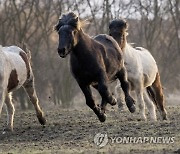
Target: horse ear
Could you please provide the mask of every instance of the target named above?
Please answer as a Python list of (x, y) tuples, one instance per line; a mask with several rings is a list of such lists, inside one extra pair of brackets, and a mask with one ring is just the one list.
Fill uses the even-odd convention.
[(128, 24), (126, 20), (124, 23), (124, 27), (125, 27), (127, 31), (128, 29)]
[(77, 17), (74, 19), (76, 23), (76, 27), (79, 31), (81, 26), (80, 24), (79, 17)]
[(77, 23), (79, 21), (79, 17), (76, 17), (75, 20)]

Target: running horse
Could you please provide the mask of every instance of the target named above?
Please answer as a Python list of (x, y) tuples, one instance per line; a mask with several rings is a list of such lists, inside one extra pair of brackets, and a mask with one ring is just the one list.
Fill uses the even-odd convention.
[[(145, 49), (141, 47), (135, 47), (137, 48), (132, 47), (128, 42), (127, 44), (127, 34), (128, 26), (127, 22), (123, 19), (116, 19), (109, 23), (109, 34), (116, 40), (123, 52), (123, 54), (125, 61), (125, 66), (127, 70), (128, 76), (128, 80), (130, 83), (132, 92), (134, 90), (137, 96), (137, 100), (138, 100), (142, 120), (146, 120), (145, 110), (145, 106), (144, 99), (145, 101), (150, 114), (150, 118), (154, 121), (156, 121), (157, 120), (155, 108), (154, 104), (156, 105), (160, 112), (163, 119), (164, 120), (168, 119), (167, 118), (167, 114), (164, 103), (164, 98), (163, 91), (160, 79), (160, 76), (157, 65), (155, 60), (148, 50)], [(116, 91), (119, 86), (118, 84), (116, 87)]]
[[(105, 111), (107, 103), (114, 105), (117, 103), (117, 100), (113, 97), (108, 88), (107, 83), (119, 79), (123, 90), (125, 95), (125, 99), (127, 106), (131, 113), (135, 111), (134, 99), (130, 95), (129, 88), (129, 84), (127, 81), (127, 74), (122, 57), (122, 52), (119, 46), (115, 40), (110, 36), (103, 34), (95, 36), (97, 37), (92, 38), (83, 31), (82, 26), (83, 21), (81, 21), (77, 15), (71, 12), (61, 16), (55, 28), (59, 36), (59, 40), (58, 51), (60, 57), (65, 58), (70, 53), (70, 64), (72, 73), (84, 95), (86, 100), (86, 104), (92, 109), (102, 123), (106, 120), (106, 116)], [(96, 105), (96, 104), (92, 95), (91, 86), (95, 88), (100, 94), (102, 98), (102, 102), (101, 102), (100, 106)]]
[(30, 63), (31, 56), (29, 51), (27, 53), (20, 48), (16, 46), (12, 46), (4, 47), (0, 46), (0, 113), (1, 115), (2, 108), (4, 103), (4, 101), (7, 107), (7, 127), (5, 130), (9, 131), (13, 131), (13, 125), (14, 115), (15, 109), (12, 100), (12, 93), (17, 89), (21, 87), (23, 87), (27, 93), (36, 111), (37, 117), (39, 121), (42, 125), (45, 125), (46, 121), (44, 117), (44, 115), (39, 105), (39, 101), (36, 92), (34, 84), (34, 77)]

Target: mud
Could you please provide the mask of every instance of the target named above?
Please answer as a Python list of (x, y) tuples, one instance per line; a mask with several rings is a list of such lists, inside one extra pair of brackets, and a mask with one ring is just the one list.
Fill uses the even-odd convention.
[[(4, 132), (3, 130), (6, 123), (6, 113), (3, 112), (0, 119), (0, 153), (7, 153), (11, 154), (28, 153), (64, 153), (94, 153), (92, 154), (109, 153), (113, 154), (120, 153), (168, 153), (180, 153), (180, 107), (174, 106), (168, 107), (167, 109), (169, 120), (167, 121), (163, 121), (158, 117), (159, 121), (155, 122), (147, 121), (149, 122), (140, 121), (138, 113), (132, 114), (127, 110), (119, 112), (116, 108), (111, 108), (109, 105), (109, 109), (107, 112), (107, 119), (105, 123), (100, 123), (92, 111), (87, 107), (80, 110), (74, 109), (61, 109), (60, 107), (56, 107), (53, 109), (45, 111), (47, 120), (47, 125), (44, 127), (39, 124), (34, 111), (24, 111), (24, 112), (17, 110), (15, 114), (14, 129), (14, 133)], [(121, 143), (117, 141), (113, 143), (110, 139), (112, 137), (122, 138), (125, 137), (173, 137), (174, 139), (173, 143)], [(109, 138), (109, 143), (102, 148), (94, 143), (94, 136), (98, 133), (106, 134)]]

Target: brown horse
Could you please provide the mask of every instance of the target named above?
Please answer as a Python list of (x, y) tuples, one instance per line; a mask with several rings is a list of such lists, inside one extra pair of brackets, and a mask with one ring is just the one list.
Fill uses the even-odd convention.
[[(116, 100), (109, 91), (108, 86), (107, 88), (107, 83), (119, 79), (121, 83), (122, 88), (124, 92), (127, 106), (131, 112), (135, 112), (134, 99), (130, 96), (129, 91), (129, 84), (127, 81), (127, 74), (124, 65), (122, 57), (122, 52), (120, 48), (116, 42), (113, 38), (107, 35), (98, 35), (93, 39), (82, 30), (81, 20), (80, 22), (79, 17), (72, 12), (71, 13), (65, 14), (59, 19), (58, 23), (55, 28), (59, 35), (59, 39), (58, 52), (61, 58), (65, 58), (70, 52), (70, 62), (72, 73), (80, 87), (85, 96), (86, 100), (86, 104), (91, 108), (98, 117), (101, 122), (106, 121), (105, 110), (107, 103), (115, 105), (117, 101)], [(100, 94), (102, 98), (101, 106), (100, 108), (96, 105), (94, 100), (92, 94), (90, 86), (92, 86), (97, 89)]]
[(152, 120), (156, 120), (156, 115), (155, 108), (152, 101), (148, 98), (150, 97), (154, 102), (158, 108), (162, 116), (163, 120), (167, 120), (167, 114), (164, 105), (164, 97), (158, 69), (157, 65), (154, 59), (148, 50), (144, 49), (145, 48), (139, 47), (133, 48), (132, 46), (128, 44), (126, 39), (128, 26), (126, 21), (122, 19), (117, 19), (112, 21), (109, 25), (109, 33), (118, 43), (123, 52), (126, 67), (128, 75), (128, 80), (131, 84), (131, 90), (134, 90), (136, 93), (139, 105), (140, 111), (142, 115), (142, 119), (146, 120), (145, 112), (144, 99), (146, 103), (150, 113), (150, 116)]

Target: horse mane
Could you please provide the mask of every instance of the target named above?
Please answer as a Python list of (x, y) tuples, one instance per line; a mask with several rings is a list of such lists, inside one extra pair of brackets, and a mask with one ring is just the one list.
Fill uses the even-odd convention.
[(85, 19), (83, 22), (83, 20), (81, 21), (77, 15), (73, 12), (70, 12), (66, 14), (62, 14), (62, 16), (60, 17), (58, 22), (55, 26), (55, 30), (57, 31), (59, 30), (61, 26), (65, 25), (69, 25), (79, 30), (84, 26), (86, 22)]
[(135, 47), (136, 50), (143, 51), (144, 48), (140, 47)]

